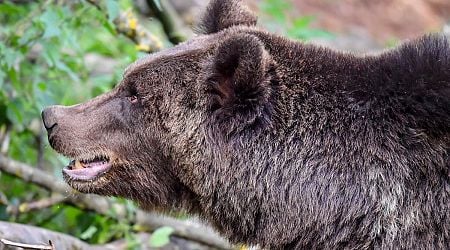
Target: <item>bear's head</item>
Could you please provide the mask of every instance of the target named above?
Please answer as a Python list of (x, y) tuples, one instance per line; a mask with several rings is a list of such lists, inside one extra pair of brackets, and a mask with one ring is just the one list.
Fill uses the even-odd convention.
[(274, 70), (275, 64), (259, 38), (251, 33), (256, 30), (256, 17), (235, 0), (213, 0), (208, 6), (199, 26), (202, 33), (186, 42), (160, 52), (149, 55), (129, 66), (124, 73), (123, 80), (111, 91), (84, 103), (68, 107), (51, 105), (41, 113), (50, 143), (54, 150), (74, 160), (63, 171), (64, 179), (74, 188), (82, 192), (119, 196), (134, 199), (149, 208), (186, 207), (194, 208), (195, 204), (179, 204), (185, 200), (196, 201), (207, 188), (197, 188), (209, 182), (202, 169), (211, 167), (213, 155), (227, 154), (226, 149), (222, 148), (215, 150), (213, 145), (225, 142), (242, 133), (259, 131), (269, 128), (273, 109), (271, 102), (276, 75)]

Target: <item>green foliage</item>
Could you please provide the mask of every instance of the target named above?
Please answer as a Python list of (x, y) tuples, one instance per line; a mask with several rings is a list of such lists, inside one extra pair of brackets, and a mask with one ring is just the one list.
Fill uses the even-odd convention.
[[(106, 1), (106, 15), (95, 7), (83, 0), (62, 2), (49, 0), (16, 4), (8, 2), (0, 2), (0, 78), (0, 139), (7, 129), (11, 139), (9, 145), (8, 156), (52, 172), (60, 179), (61, 168), (69, 161), (51, 150), (41, 126), (40, 113), (44, 107), (53, 104), (70, 105), (81, 102), (109, 90), (120, 80), (123, 69), (140, 55), (132, 42), (116, 33), (113, 22), (114, 18), (118, 16), (120, 11), (133, 6), (130, 0), (117, 1), (113, 0)], [(66, 205), (56, 205), (46, 209), (24, 213), (14, 211), (20, 204), (51, 196), (47, 191), (6, 174), (0, 174), (0, 195), (6, 199), (8, 204), (0, 203), (0, 219), (35, 225), (70, 234), (93, 243), (105, 243), (113, 239), (126, 237), (133, 246), (133, 231), (127, 220), (118, 222), (107, 216), (102, 216)], [(113, 60), (116, 64), (112, 73), (98, 73), (96, 69), (87, 67), (86, 61), (87, 55)], [(130, 211), (135, 207), (132, 203), (117, 199), (117, 203), (126, 203)]]
[(399, 45), (400, 41), (396, 38), (391, 38), (386, 41), (385, 40), (385, 44), (384, 47), (387, 48), (393, 48)]
[(170, 242), (170, 236), (173, 232), (174, 230), (170, 227), (165, 227), (167, 226), (159, 228), (153, 232), (149, 240), (149, 243), (151, 247), (162, 247)]
[(290, 10), (294, 9), (290, 1), (270, 0), (263, 0), (260, 4), (260, 9), (262, 12), (262, 20), (265, 27), (272, 31), (284, 34), (294, 39), (309, 40), (315, 38), (333, 38), (332, 34), (323, 30), (313, 28), (312, 25), (314, 21), (314, 17), (310, 16), (302, 16), (298, 17)]
[(118, 17), (120, 12), (120, 8), (119, 3), (115, 0), (107, 0), (106, 3), (107, 12), (108, 16), (108, 20), (112, 23), (114, 19)]

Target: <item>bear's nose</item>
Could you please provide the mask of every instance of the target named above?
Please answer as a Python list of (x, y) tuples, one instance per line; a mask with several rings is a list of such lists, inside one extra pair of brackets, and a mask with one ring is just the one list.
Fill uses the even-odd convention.
[(50, 134), (52, 130), (57, 124), (56, 116), (55, 114), (55, 110), (58, 108), (55, 106), (51, 106), (44, 109), (41, 114), (44, 126), (49, 134)]

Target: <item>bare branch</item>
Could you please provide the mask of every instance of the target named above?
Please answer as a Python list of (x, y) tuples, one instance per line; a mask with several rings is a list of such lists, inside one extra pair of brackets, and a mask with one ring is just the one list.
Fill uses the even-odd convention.
[(22, 203), (18, 206), (18, 210), (20, 213), (24, 213), (29, 212), (33, 210), (37, 210), (46, 208), (51, 206), (65, 201), (66, 200), (66, 196), (62, 196), (64, 195), (58, 193), (54, 193), (50, 197), (35, 201)]
[(3, 126), (0, 132), (0, 154), (8, 152), (10, 143), (10, 138), (11, 126), (12, 125), (8, 124), (3, 128)]
[(9, 203), (9, 202), (6, 195), (0, 190), (0, 205), (8, 205)]
[[(67, 196), (65, 202), (72, 204), (84, 209), (91, 210), (103, 215), (112, 216), (118, 220), (127, 220), (129, 217), (126, 206), (121, 204), (115, 203), (110, 199), (96, 195), (79, 193), (72, 189), (64, 182), (55, 180), (55, 177), (43, 171), (21, 162), (16, 161), (7, 157), (0, 155), (0, 169), (8, 173), (16, 176), (28, 182), (34, 183), (51, 191), (60, 193)], [(181, 221), (174, 218), (168, 217), (138, 209), (135, 213), (133, 218), (131, 218), (130, 222), (151, 230), (164, 226), (168, 226), (174, 229), (174, 235), (196, 241), (211, 246), (222, 249), (231, 249), (230, 244), (219, 236), (208, 227), (193, 222)], [(115, 211), (113, 216), (110, 211)]]
[(57, 193), (53, 193), (50, 197), (35, 201), (30, 202), (26, 202), (18, 205), (13, 205), (12, 203), (6, 204), (8, 205), (6, 209), (7, 213), (11, 215), (17, 216), (20, 213), (26, 213), (35, 210), (43, 209), (51, 206), (65, 201), (66, 197), (61, 194)]
[(17, 247), (28, 249), (47, 250), (52, 250), (54, 249), (52, 244), (50, 240), (49, 245), (39, 245), (20, 243), (11, 241), (4, 239), (0, 239), (0, 241), (4, 244), (8, 246), (12, 246)]
[(151, 11), (161, 23), (164, 31), (168, 37), (168, 38), (173, 44), (177, 44), (186, 40), (188, 36), (192, 36), (190, 29), (186, 28), (183, 22), (176, 11), (173, 7), (169, 1), (151, 0), (146, 0), (146, 2)]
[[(30, 249), (49, 249), (47, 245), (41, 243), (51, 240), (53, 249), (72, 249), (87, 250), (128, 249), (129, 247), (128, 242), (124, 239), (122, 239), (108, 243), (104, 245), (90, 245), (72, 236), (33, 226), (0, 221), (0, 238), (4, 238), (0, 242), (0, 249), (4, 249), (2, 243), (11, 246), (19, 246), (21, 243), (21, 247)], [(161, 249), (186, 249), (211, 250), (215, 248), (213, 248), (191, 241), (186, 240), (172, 235), (168, 244)], [(134, 238), (139, 245), (141, 249), (152, 249), (150, 245), (150, 238), (151, 234), (142, 232), (134, 235)], [(33, 248), (34, 246), (40, 247), (42, 248)]]

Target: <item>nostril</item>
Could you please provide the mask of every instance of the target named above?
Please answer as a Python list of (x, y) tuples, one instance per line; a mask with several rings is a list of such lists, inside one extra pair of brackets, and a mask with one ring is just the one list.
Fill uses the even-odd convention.
[(50, 133), (51, 133), (53, 129), (53, 128), (57, 126), (57, 123), (54, 123), (52, 126), (48, 127), (47, 128), (44, 123), (44, 126), (49, 134)]
[(56, 120), (51, 108), (47, 108), (43, 110), (41, 114), (43, 122), (43, 124), (49, 134), (51, 131), (57, 124)]

